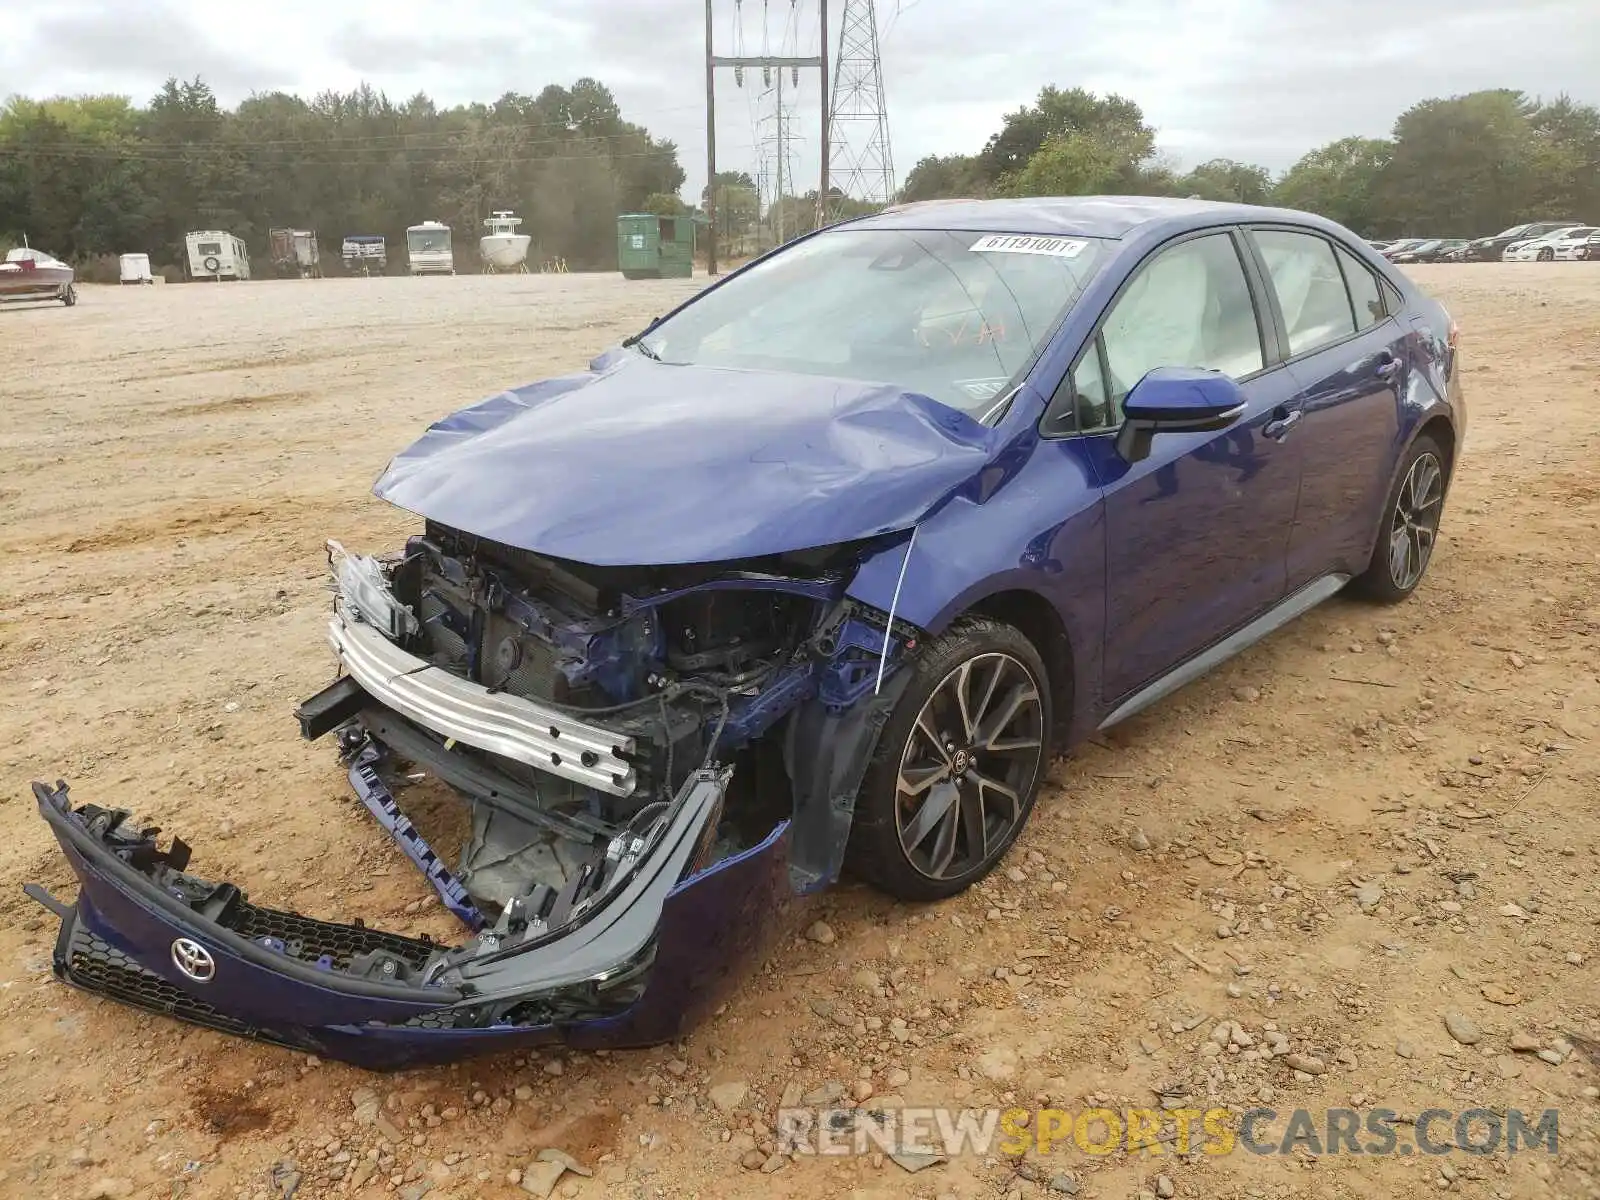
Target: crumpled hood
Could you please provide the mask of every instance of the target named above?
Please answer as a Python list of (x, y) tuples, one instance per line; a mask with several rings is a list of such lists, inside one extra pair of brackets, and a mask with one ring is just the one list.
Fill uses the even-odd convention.
[(602, 356), (585, 373), (548, 380), (499, 394), (441, 420), (392, 461), (373, 489), (378, 497), (437, 522), (536, 553), (603, 566), (714, 562), (816, 547), (908, 528), (987, 464), (995, 432), (956, 409), (892, 386), (809, 376), (660, 364), (625, 350)]

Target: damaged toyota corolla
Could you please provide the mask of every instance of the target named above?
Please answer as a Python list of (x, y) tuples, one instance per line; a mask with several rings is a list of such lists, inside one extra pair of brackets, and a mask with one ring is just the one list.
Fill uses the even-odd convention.
[[(356, 793), (466, 928), (456, 945), (267, 909), (191, 868), (191, 848), (122, 810), (69, 802), (66, 783), (33, 790), (81, 885), (75, 904), (29, 889), (62, 917), (55, 970), (73, 985), (213, 1028), (379, 1068), (549, 1041), (592, 1047), (648, 1044), (680, 1035), (722, 992), (796, 898), (831, 884), (846, 867), (898, 898), (921, 902), (955, 895), (990, 871), (1022, 832), (1053, 755), (1152, 702), (1345, 586), (1391, 602), (1411, 594), (1428, 564), (1464, 419), (1450, 318), (1344, 229), (1303, 214), (1181, 200), (1089, 199), (909, 205), (806, 236), (720, 281), (573, 375), (510, 391), (443, 419), (387, 466), (375, 494), (420, 518), (406, 545), (370, 555), (329, 542), (335, 680), (296, 711), (304, 737), (335, 741)], [(398, 783), (419, 772), (443, 781), (468, 809), (470, 834), (448, 863), (402, 812)]]

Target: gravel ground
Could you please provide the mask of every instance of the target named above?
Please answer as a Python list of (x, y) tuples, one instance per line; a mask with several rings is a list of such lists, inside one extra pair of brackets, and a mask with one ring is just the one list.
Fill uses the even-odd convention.
[[(964, 897), (932, 908), (903, 907), (849, 884), (823, 898), (709, 1023), (679, 1045), (626, 1054), (508, 1057), (384, 1078), (195, 1030), (67, 991), (48, 975), (55, 921), (19, 894), (30, 879), (71, 895), (71, 882), (26, 794), (29, 779), (66, 777), (78, 800), (132, 808), (194, 844), (196, 870), (246, 884), (258, 902), (447, 937), (453, 930), (419, 878), (352, 800), (328, 747), (299, 742), (290, 709), (329, 678), (322, 539), (385, 549), (415, 526), (368, 493), (383, 464), (430, 420), (502, 387), (569, 369), (698, 286), (588, 276), (362, 280), (83, 290), (80, 306), (0, 309), (7, 354), (0, 481), (0, 832), (0, 1145), (0, 1196), (515, 1198), (555, 1171), (535, 1156), (554, 1146), (585, 1167), (554, 1182), (556, 1196), (1161, 1197), (1570, 1197), (1599, 1194), (1595, 859), (1600, 847), (1600, 267), (1497, 264), (1417, 270), (1461, 322), (1471, 431), (1431, 576), (1411, 603), (1388, 610), (1337, 600), (1060, 764), (1007, 868)], [(915, 1172), (882, 1156), (794, 1160), (774, 1153), (772, 1119), (781, 1097), (876, 1105), (1310, 1108), (1561, 1110), (1560, 1153), (1409, 1155), (1132, 1154), (962, 1155)]]

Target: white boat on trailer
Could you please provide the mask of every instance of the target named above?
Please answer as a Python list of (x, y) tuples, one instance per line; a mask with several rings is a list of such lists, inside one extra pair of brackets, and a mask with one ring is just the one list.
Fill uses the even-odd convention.
[(27, 246), (24, 238), (24, 245), (9, 250), (0, 266), (0, 302), (19, 301), (57, 300), (69, 307), (76, 303), (75, 269), (43, 251)]
[(510, 211), (496, 211), (484, 223), (490, 232), (480, 239), (480, 252), (486, 274), (505, 271), (527, 273), (526, 259), (531, 242), (531, 236), (515, 232), (522, 221)]

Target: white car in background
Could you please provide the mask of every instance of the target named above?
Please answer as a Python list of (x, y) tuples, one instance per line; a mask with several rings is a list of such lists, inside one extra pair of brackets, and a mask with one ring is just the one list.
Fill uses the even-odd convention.
[(1502, 261), (1552, 261), (1575, 258), (1574, 252), (1579, 246), (1586, 247), (1589, 237), (1596, 232), (1596, 227), (1570, 226), (1549, 233), (1541, 237), (1511, 244), (1502, 252)]

